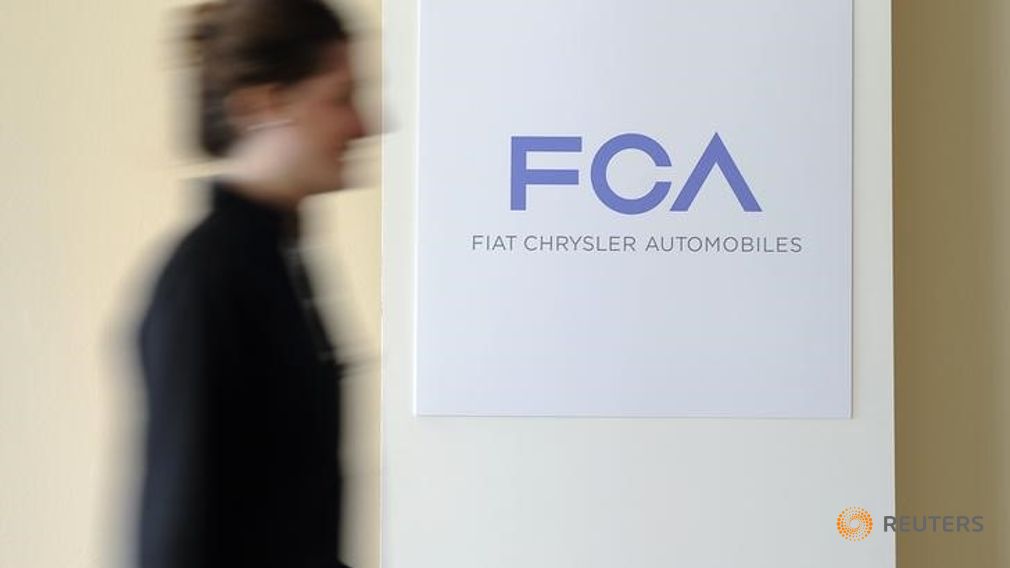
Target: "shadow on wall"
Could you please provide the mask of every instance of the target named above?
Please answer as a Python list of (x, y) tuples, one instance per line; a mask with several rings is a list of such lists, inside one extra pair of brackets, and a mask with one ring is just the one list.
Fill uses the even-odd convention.
[(1010, 204), (1010, 4), (1004, 0), (979, 0), (967, 3), (937, 0), (893, 0), (895, 357), (897, 515), (984, 515), (983, 533), (953, 535), (917, 533), (899, 535), (897, 545), (899, 567), (954, 566), (993, 567), (1010, 565), (1010, 544), (1006, 541), (1010, 504), (1007, 488), (1010, 456), (1010, 400), (1006, 377), (1010, 376), (1010, 233), (1005, 216)]

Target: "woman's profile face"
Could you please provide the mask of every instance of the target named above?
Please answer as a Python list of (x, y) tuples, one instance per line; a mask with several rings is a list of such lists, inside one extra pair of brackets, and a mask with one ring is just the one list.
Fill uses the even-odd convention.
[(320, 73), (287, 88), (287, 118), (291, 119), (288, 142), (295, 146), (285, 153), (292, 159), (289, 165), (291, 177), (309, 193), (319, 193), (336, 190), (344, 186), (343, 175), (345, 153), (350, 142), (366, 134), (361, 117), (354, 103), (354, 85), (347, 42), (338, 42), (325, 49)]

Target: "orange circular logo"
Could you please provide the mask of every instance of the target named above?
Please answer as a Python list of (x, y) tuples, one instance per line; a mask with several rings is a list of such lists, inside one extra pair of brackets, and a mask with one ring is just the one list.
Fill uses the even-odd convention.
[(842, 537), (850, 541), (861, 541), (868, 537), (872, 530), (873, 522), (870, 513), (861, 507), (848, 507), (839, 514), (836, 521), (837, 530)]

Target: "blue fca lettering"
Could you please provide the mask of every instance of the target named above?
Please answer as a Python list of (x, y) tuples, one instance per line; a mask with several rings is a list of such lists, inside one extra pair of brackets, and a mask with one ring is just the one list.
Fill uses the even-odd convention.
[[(668, 167), (672, 165), (670, 157), (663, 147), (650, 137), (641, 134), (627, 133), (612, 138), (599, 149), (592, 162), (591, 179), (594, 191), (601, 202), (614, 211), (630, 215), (639, 214), (652, 210), (667, 197), (672, 185), (669, 181), (659, 181), (643, 196), (631, 199), (618, 195), (607, 181), (607, 170), (612, 159), (621, 151), (633, 149), (646, 153), (658, 167)], [(528, 169), (526, 156), (531, 152), (582, 152), (582, 137), (530, 137), (512, 137), (511, 178), (511, 210), (526, 210), (527, 186), (532, 185), (579, 185), (579, 170), (558, 170)], [(761, 208), (718, 133), (716, 132), (674, 202), (671, 211), (687, 211), (714, 167), (718, 165), (743, 209), (749, 212), (760, 212)]]

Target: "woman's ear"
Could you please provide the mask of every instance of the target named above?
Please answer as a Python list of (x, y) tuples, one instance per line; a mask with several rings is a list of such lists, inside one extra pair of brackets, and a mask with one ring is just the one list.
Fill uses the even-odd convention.
[(242, 132), (257, 128), (259, 125), (286, 119), (286, 102), (284, 90), (281, 85), (274, 83), (238, 88), (225, 98), (225, 107), (230, 125), (238, 132)]

